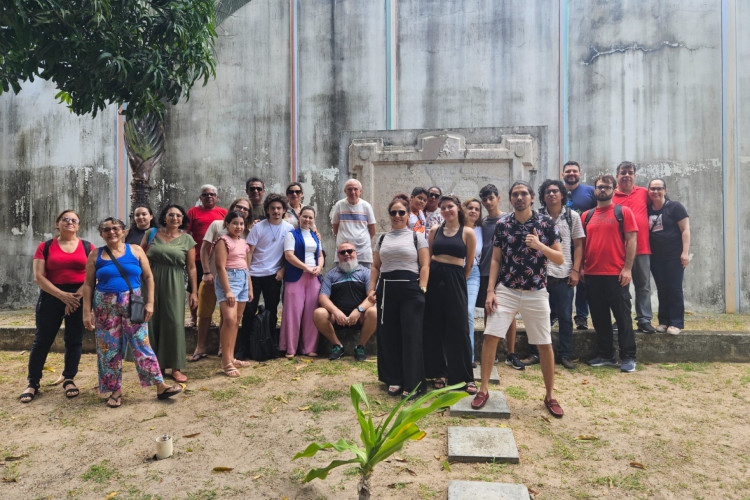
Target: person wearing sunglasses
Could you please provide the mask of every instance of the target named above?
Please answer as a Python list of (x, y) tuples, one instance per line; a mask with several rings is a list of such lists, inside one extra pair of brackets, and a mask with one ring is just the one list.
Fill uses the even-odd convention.
[(423, 350), (423, 319), (429, 268), (429, 256), (428, 245), (423, 235), (408, 229), (409, 207), (407, 202), (398, 198), (391, 201), (388, 208), (392, 230), (379, 238), (373, 250), (373, 260), (368, 295), (371, 301), (377, 303), (377, 330), (378, 378), (387, 385), (389, 395), (407, 397), (415, 388), (420, 393), (425, 391), (425, 376)]
[(438, 200), (442, 194), (442, 190), (436, 186), (432, 186), (427, 191), (427, 202), (424, 208), (425, 222), (426, 231), (429, 231), (433, 226), (441, 224), (443, 220), (438, 204)]
[(252, 219), (256, 222), (266, 218), (266, 213), (264, 205), (265, 186), (263, 180), (257, 177), (251, 177), (246, 182), (246, 192), (252, 204)]
[(299, 228), (300, 215), (303, 207), (302, 202), (304, 196), (302, 187), (299, 182), (293, 182), (286, 188), (286, 193), (289, 203), (289, 207), (284, 215), (283, 220), (291, 224), (295, 229)]
[(332, 229), (338, 245), (345, 241), (354, 244), (359, 256), (359, 263), (369, 268), (373, 259), (372, 254), (371, 239), (375, 236), (376, 220), (372, 206), (366, 201), (361, 199), (362, 185), (357, 179), (350, 179), (345, 183), (344, 190), (346, 197), (336, 202), (331, 212)]
[[(200, 205), (192, 207), (187, 212), (188, 221), (187, 231), (197, 243), (196, 248), (196, 255), (200, 256), (204, 236), (211, 223), (215, 221), (222, 221), (228, 212), (225, 209), (217, 206), (218, 199), (216, 187), (210, 184), (206, 184), (201, 187), (200, 201)], [(204, 268), (199, 258), (196, 262), (196, 275), (197, 283), (201, 283), (203, 278)], [(193, 327), (197, 324), (197, 304), (194, 310), (191, 306), (191, 321), (184, 326)], [(189, 282), (188, 284), (188, 293), (193, 291)]]
[(329, 357), (331, 361), (339, 359), (344, 355), (344, 347), (336, 334), (337, 330), (356, 328), (361, 328), (359, 343), (355, 346), (354, 357), (357, 361), (366, 361), (365, 346), (375, 331), (377, 318), (376, 309), (367, 296), (370, 279), (370, 269), (358, 264), (356, 247), (348, 242), (343, 242), (337, 248), (338, 264), (324, 276), (318, 299), (319, 306), (314, 312), (313, 319), (318, 330), (332, 345)]
[(83, 328), (83, 319), (81, 303), (87, 256), (93, 250), (90, 243), (78, 238), (77, 233), (80, 227), (80, 217), (74, 210), (63, 210), (56, 219), (56, 227), (59, 233), (56, 238), (40, 243), (34, 255), (33, 262), (34, 281), (41, 287), (36, 309), (36, 331), (28, 362), (28, 386), (20, 396), (21, 403), (30, 403), (38, 393), (44, 365), (49, 351), (63, 321), (65, 321), (65, 344), (64, 367), (62, 374), (64, 392), (68, 399), (78, 396), (79, 390), (73, 380), (78, 371), (82, 348)]
[[(135, 365), (142, 388), (156, 384), (158, 400), (165, 400), (183, 391), (179, 385), (169, 386), (165, 384), (158, 361), (150, 345), (148, 333), (148, 321), (154, 313), (154, 294), (153, 277), (148, 259), (140, 246), (124, 243), (125, 223), (114, 217), (109, 217), (101, 221), (98, 230), (106, 245), (89, 254), (86, 265), (86, 276), (83, 288), (83, 322), (86, 329), (95, 330), (100, 393), (111, 392), (106, 405), (111, 408), (119, 408), (122, 403), (122, 358), (125, 344), (129, 343), (135, 357)], [(145, 297), (145, 322), (136, 324), (130, 320), (130, 308), (131, 294)]]

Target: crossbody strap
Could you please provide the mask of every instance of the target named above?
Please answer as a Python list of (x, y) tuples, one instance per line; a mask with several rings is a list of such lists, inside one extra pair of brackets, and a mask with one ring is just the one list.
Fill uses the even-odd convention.
[(132, 296), (133, 294), (133, 290), (131, 286), (128, 278), (126, 274), (116, 258), (114, 256), (108, 246), (104, 245), (104, 249), (109, 256), (112, 261), (117, 268), (127, 285)]

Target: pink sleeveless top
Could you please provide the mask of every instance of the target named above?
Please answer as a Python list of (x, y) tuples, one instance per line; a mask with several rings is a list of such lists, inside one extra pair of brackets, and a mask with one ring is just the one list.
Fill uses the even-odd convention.
[(228, 251), (226, 265), (226, 269), (248, 269), (246, 257), (249, 251), (249, 247), (245, 239), (240, 238), (236, 240), (225, 234), (219, 238), (226, 243)]

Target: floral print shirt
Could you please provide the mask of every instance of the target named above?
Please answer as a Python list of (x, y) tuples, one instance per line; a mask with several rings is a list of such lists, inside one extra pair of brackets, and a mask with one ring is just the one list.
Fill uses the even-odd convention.
[(548, 247), (561, 240), (558, 230), (553, 220), (547, 215), (533, 211), (531, 216), (524, 224), (517, 221), (513, 212), (503, 214), (498, 221), (495, 229), (494, 246), (499, 247), (501, 252), (500, 269), (498, 275), (498, 282), (511, 289), (530, 290), (538, 290), (546, 288), (547, 276), (547, 259), (540, 250), (536, 250), (526, 246), (525, 241), (526, 235), (531, 234), (535, 228), (540, 241)]

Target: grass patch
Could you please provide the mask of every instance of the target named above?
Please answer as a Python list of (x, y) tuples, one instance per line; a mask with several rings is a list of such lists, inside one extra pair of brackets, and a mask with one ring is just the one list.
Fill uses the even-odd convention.
[(318, 397), (324, 400), (329, 401), (336, 400), (347, 395), (348, 395), (348, 391), (340, 390), (319, 388), (316, 392), (315, 397)]
[(111, 466), (109, 460), (104, 460), (98, 465), (93, 465), (81, 476), (83, 480), (99, 483), (105, 483), (119, 476), (119, 472), (116, 467)]
[(505, 395), (509, 396), (515, 399), (522, 400), (528, 400), (529, 396), (526, 390), (520, 387), (516, 386), (508, 386), (505, 390)]
[(309, 411), (316, 415), (322, 413), (322, 412), (339, 410), (339, 406), (338, 402), (328, 403), (320, 402), (316, 401), (308, 405), (310, 406)]
[(640, 482), (642, 474), (637, 473), (632, 475), (622, 476), (607, 476), (596, 478), (593, 482), (593, 484), (633, 491), (644, 491), (648, 488)]
[(217, 497), (217, 492), (214, 490), (202, 489), (196, 492), (188, 492), (185, 498), (188, 500), (212, 500)]
[(227, 401), (232, 399), (240, 395), (240, 389), (235, 387), (228, 387), (230, 388), (211, 390), (209, 395), (216, 401)]
[(263, 378), (253, 375), (249, 375), (251, 376), (246, 376), (238, 378), (238, 382), (239, 382), (241, 386), (247, 386), (261, 384), (259, 383), (263, 382)]

